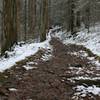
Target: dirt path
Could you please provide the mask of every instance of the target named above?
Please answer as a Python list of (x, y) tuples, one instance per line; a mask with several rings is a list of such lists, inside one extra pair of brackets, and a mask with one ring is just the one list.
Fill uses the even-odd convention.
[[(95, 83), (95, 81), (88, 82), (88, 81), (83, 82), (84, 80), (79, 81), (74, 79), (72, 81), (71, 78), (81, 76), (85, 76), (98, 77), (95, 75), (99, 75), (100, 73), (100, 71), (96, 70), (96, 66), (91, 63), (88, 59), (81, 54), (78, 56), (73, 53), (83, 51), (87, 52), (87, 51), (84, 47), (80, 46), (72, 45), (67, 45), (67, 46), (63, 44), (58, 40), (54, 38), (53, 38), (51, 42), (51, 44), (53, 47), (53, 52), (49, 51), (51, 50), (46, 51), (42, 49), (38, 53), (33, 56), (29, 57), (22, 61), (17, 63), (15, 66), (10, 69), (5, 71), (5, 72), (0, 74), (0, 100), (72, 100), (72, 97), (74, 96), (75, 90), (72, 88), (74, 87), (78, 84), (84, 84), (82, 83), (91, 84), (97, 84), (97, 86), (100, 82), (98, 79)], [(88, 96), (81, 100), (99, 100), (100, 100), (100, 97), (98, 96), (94, 96), (93, 99), (89, 96)], [(89, 52), (89, 56), (95, 56), (90, 52)], [(45, 60), (49, 55), (51, 59)], [(80, 100), (82, 99), (80, 98), (78, 99), (73, 99), (74, 100)], [(52, 56), (52, 57), (50, 56), (51, 54)], [(81, 69), (81, 70), (78, 69), (82, 68)]]

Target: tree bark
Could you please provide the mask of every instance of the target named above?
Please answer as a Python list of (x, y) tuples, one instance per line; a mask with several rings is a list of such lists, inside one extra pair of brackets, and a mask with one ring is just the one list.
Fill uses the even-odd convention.
[(4, 54), (6, 50), (12, 49), (10, 48), (14, 45), (13, 44), (17, 42), (17, 19), (16, 12), (17, 14), (16, 5), (16, 0), (3, 0), (3, 12), (4, 10), (3, 17), (3, 32), (4, 36), (3, 39), (4, 37), (2, 44), (1, 50), (1, 54)]
[(43, 0), (42, 10), (41, 14), (42, 12), (41, 19), (41, 31), (40, 40), (41, 42), (45, 40), (46, 40), (46, 34), (48, 31), (48, 0)]
[(34, 36), (36, 24), (36, 0), (28, 0), (28, 35)]

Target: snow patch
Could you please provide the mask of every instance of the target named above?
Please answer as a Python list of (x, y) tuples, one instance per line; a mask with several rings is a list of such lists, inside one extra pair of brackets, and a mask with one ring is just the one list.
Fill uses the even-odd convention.
[(8, 88), (10, 89), (8, 90), (13, 92), (18, 90), (14, 88), (13, 88)]
[(36, 62), (27, 62), (27, 65), (38, 65), (38, 63)]
[(28, 44), (30, 43), (24, 44), (22, 46), (18, 45), (17, 44), (12, 52), (8, 51), (7, 52), (7, 53), (9, 57), (7, 58), (1, 57), (0, 60), (0, 72), (2, 72), (7, 69), (8, 69), (13, 66), (17, 64), (15, 63), (18, 62), (25, 59), (25, 58), (35, 54), (37, 51), (38, 53), (38, 50), (42, 48), (47, 49), (52, 49), (52, 47), (49, 43), (51, 39), (51, 35), (50, 35), (52, 31), (51, 29), (47, 35), (47, 37), (46, 41), (39, 43), (32, 43)]
[[(62, 31), (62, 30), (57, 33), (56, 33), (52, 36), (59, 38), (63, 43), (67, 45), (70, 44), (82, 45), (90, 50), (95, 54), (99, 56), (100, 56), (100, 25), (98, 25), (95, 27), (95, 31), (93, 27), (90, 28), (90, 33), (87, 33), (89, 32), (85, 29), (80, 32), (76, 33), (76, 36), (73, 36), (69, 33), (71, 32)], [(93, 59), (92, 61), (95, 65), (97, 65), (100, 70), (99, 66), (100, 68), (100, 64), (99, 60), (97, 60)], [(82, 54), (81, 52), (82, 56), (86, 57), (88, 55), (86, 53), (82, 52)], [(75, 52), (71, 54), (78, 55), (80, 54), (76, 52)], [(88, 59), (92, 59), (92, 58), (90, 58)]]
[(96, 65), (97, 66), (97, 70), (100, 70), (100, 61), (96, 59), (94, 58), (96, 57), (87, 57), (87, 59), (89, 59), (91, 63)]
[(92, 78), (94, 77), (88, 77), (81, 76), (77, 77), (70, 78), (73, 80), (100, 80), (100, 77), (96, 77)]
[(73, 44), (82, 45), (89, 49), (95, 54), (99, 55), (100, 57), (100, 32), (94, 33), (88, 33), (85, 31), (80, 31), (82, 32), (78, 32), (76, 37), (71, 36), (73, 37), (69, 38), (67, 38), (64, 40), (63, 41), (64, 44), (68, 44), (69, 43)]
[(51, 59), (52, 57), (52, 55), (50, 54), (44, 54), (41, 59), (44, 61), (47, 61)]
[(37, 69), (37, 67), (26, 65), (23, 66), (26, 70)]
[(69, 54), (81, 57), (87, 57), (89, 55), (85, 52), (87, 51), (80, 50), (79, 52), (69, 52)]
[(100, 87), (94, 86), (96, 85), (90, 86), (84, 87), (86, 86), (80, 85), (82, 86), (78, 86), (74, 88), (76, 90), (76, 94), (75, 92), (74, 97), (80, 97), (78, 96), (82, 97), (86, 97), (88, 95), (86, 94), (91, 94), (100, 96)]

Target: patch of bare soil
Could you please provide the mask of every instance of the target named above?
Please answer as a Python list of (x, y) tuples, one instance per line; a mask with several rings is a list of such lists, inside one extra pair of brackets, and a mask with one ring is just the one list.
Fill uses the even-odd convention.
[[(17, 63), (17, 64), (10, 69), (6, 70), (4, 73), (0, 73), (0, 100), (72, 100), (75, 92), (77, 92), (72, 88), (74, 87), (78, 84), (88, 84), (86, 85), (94, 84), (99, 85), (100, 81), (98, 79), (96, 82), (92, 81), (91, 82), (87, 80), (88, 81), (80, 80), (82, 81), (74, 79), (74, 77), (84, 76), (98, 77), (95, 75), (99, 75), (100, 73), (100, 72), (96, 70), (96, 66), (91, 63), (86, 57), (83, 57), (71, 54), (70, 52), (78, 52), (82, 50), (85, 51), (87, 49), (82, 46), (70, 45), (65, 45), (63, 44), (58, 40), (54, 38), (53, 38), (51, 42), (50, 43), (53, 47), (53, 52), (43, 50), (43, 49), (39, 51), (34, 55), (30, 57), (29, 57), (22, 61)], [(79, 97), (79, 98), (73, 100), (100, 100), (100, 97), (92, 95), (92, 99), (89, 95), (84, 98)], [(45, 54), (47, 55), (51, 54), (52, 56), (51, 58), (47, 60), (43, 60), (43, 58)], [(91, 53), (90, 54), (91, 56), (95, 56)], [(81, 70), (78, 69), (81, 68)]]

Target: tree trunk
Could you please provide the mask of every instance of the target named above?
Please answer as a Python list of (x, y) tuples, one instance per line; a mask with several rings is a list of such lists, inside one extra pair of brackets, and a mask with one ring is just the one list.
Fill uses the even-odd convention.
[(24, 7), (24, 30), (25, 34), (24, 41), (26, 41), (27, 37), (27, 12), (28, 14), (27, 9), (27, 0), (25, 0)]
[(3, 12), (4, 10), (3, 17), (3, 30), (4, 38), (2, 43), (1, 52), (3, 54), (6, 52), (4, 51), (11, 49), (11, 48), (13, 45), (13, 44), (17, 42), (17, 22), (16, 18), (17, 20), (16, 16), (17, 18), (16, 13), (17, 13), (16, 6), (16, 0), (3, 0)]
[(48, 0), (43, 0), (42, 8), (42, 12), (40, 13), (42, 13), (41, 18), (41, 33), (40, 40), (41, 42), (45, 40), (46, 40), (46, 34), (48, 31)]
[(36, 24), (36, 0), (28, 0), (28, 35), (33, 36), (34, 36)]
[(74, 12), (75, 6), (75, 1), (73, 0), (69, 0), (68, 3), (68, 16), (69, 14), (68, 21), (68, 29), (67, 30), (71, 32), (72, 36), (75, 32), (75, 16)]

